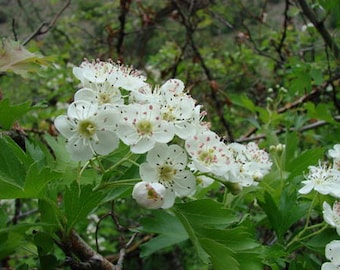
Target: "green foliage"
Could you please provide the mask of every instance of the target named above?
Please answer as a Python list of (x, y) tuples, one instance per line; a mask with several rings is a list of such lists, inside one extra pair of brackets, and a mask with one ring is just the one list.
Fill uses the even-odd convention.
[[(69, 269), (65, 262), (67, 257), (80, 259), (69, 246), (69, 233), (75, 228), (91, 248), (106, 256), (116, 263), (120, 252), (126, 252), (124, 263), (125, 269), (187, 269), (192, 270), (223, 269), (319, 269), (324, 260), (325, 245), (340, 236), (323, 221), (322, 201), (332, 204), (335, 200), (327, 195), (318, 195), (315, 190), (305, 196), (298, 193), (309, 167), (327, 159), (327, 150), (339, 141), (339, 57), (322, 34), (320, 27), (330, 34), (330, 38), (338, 45), (340, 40), (335, 34), (340, 24), (340, 6), (338, 0), (305, 1), (319, 23), (315, 27), (296, 1), (218, 1), (74, 1), (62, 14), (63, 1), (10, 1), (4, 12), (16, 19), (1, 24), (5, 36), (0, 51), (0, 268), (25, 269)], [(79, 85), (72, 74), (72, 67), (79, 64), (84, 57), (106, 59), (111, 58), (135, 66), (148, 76), (148, 82), (157, 84), (174, 77), (183, 80), (188, 91), (208, 113), (207, 119), (215, 131), (227, 141), (257, 141), (263, 147), (270, 150), (274, 169), (255, 187), (245, 188), (233, 196), (219, 180), (190, 197), (178, 200), (174, 207), (168, 210), (144, 210), (131, 199), (132, 186), (140, 180), (139, 165), (145, 161), (145, 155), (130, 154), (129, 147), (122, 144), (112, 154), (81, 163), (73, 161), (66, 149), (64, 139), (56, 134), (53, 122), (56, 116), (64, 112)], [(53, 23), (46, 33), (39, 33), (31, 40), (26, 39), (43, 20)], [(11, 36), (16, 40), (26, 40), (29, 44), (22, 47), (23, 42), (11, 41)], [(286, 147), (278, 150), (280, 144)]]

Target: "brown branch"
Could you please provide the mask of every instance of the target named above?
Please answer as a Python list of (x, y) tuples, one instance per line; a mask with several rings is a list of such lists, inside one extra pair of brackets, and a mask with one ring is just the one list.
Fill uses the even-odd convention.
[(116, 270), (116, 266), (106, 259), (99, 254), (88, 245), (79, 235), (75, 230), (72, 230), (69, 235), (64, 236), (61, 243), (58, 244), (62, 249), (66, 255), (75, 255), (78, 260), (75, 260), (70, 257), (67, 263), (72, 269), (77, 270), (87, 269), (110, 270)]
[(118, 18), (119, 22), (120, 22), (120, 26), (118, 34), (118, 38), (116, 48), (118, 59), (122, 60), (122, 46), (124, 41), (125, 33), (126, 17), (129, 10), (131, 0), (120, 0), (120, 14)]
[(324, 20), (319, 20), (316, 15), (309, 7), (305, 0), (296, 0), (299, 4), (304, 15), (312, 22), (314, 26), (322, 37), (325, 43), (330, 49), (333, 53), (335, 58), (338, 60), (340, 59), (340, 50), (333, 38), (331, 36), (327, 29), (326, 29), (324, 24)]
[(37, 29), (33, 31), (30, 36), (29, 36), (23, 41), (22, 45), (26, 45), (27, 44), (34, 38), (39, 35), (44, 34), (51, 30), (53, 28), (57, 21), (70, 4), (71, 2), (71, 0), (67, 0), (65, 4), (56, 14), (52, 19), (50, 22), (45, 22), (41, 23)]
[(201, 66), (206, 76), (209, 81), (209, 85), (211, 90), (211, 97), (215, 104), (216, 111), (221, 123), (227, 131), (228, 138), (226, 139), (229, 141), (233, 141), (233, 134), (231, 130), (230, 126), (224, 116), (222, 103), (219, 100), (216, 93), (217, 91), (217, 84), (212, 75), (196, 45), (193, 36), (195, 29), (188, 18), (185, 15), (181, 8), (181, 5), (178, 0), (172, 0), (177, 9), (181, 18), (186, 29), (187, 40), (191, 47)]
[[(321, 121), (317, 121), (311, 124), (309, 124), (297, 129), (298, 128), (288, 128), (290, 129), (283, 128), (275, 130), (274, 133), (278, 135), (284, 133), (288, 131), (293, 131), (302, 132), (320, 127), (331, 123), (328, 122), (323, 120), (319, 120)], [(236, 140), (236, 142), (241, 143), (253, 141), (258, 141), (258, 140), (266, 138), (266, 135), (264, 134), (259, 134), (259, 135), (248, 137), (243, 137)], [(340, 122), (340, 115), (336, 116), (334, 118), (335, 121)]]
[[(327, 88), (328, 85), (333, 85), (333, 82), (339, 79), (340, 79), (340, 74), (337, 74), (331, 78), (330, 79), (319, 86), (314, 88), (311, 92), (304, 95), (300, 97), (294, 101), (286, 104), (280, 108), (278, 108), (277, 113), (283, 113), (289, 110), (297, 107), (309, 100), (323, 89)], [(253, 134), (257, 131), (257, 127), (253, 127), (245, 134), (240, 138), (235, 141), (240, 141), (246, 140)]]
[(285, 0), (284, 20), (283, 27), (283, 31), (279, 44), (277, 48), (277, 51), (282, 62), (286, 61), (285, 60), (285, 58), (282, 53), (282, 49), (286, 38), (288, 25), (289, 17), (288, 13), (290, 4), (289, 0)]

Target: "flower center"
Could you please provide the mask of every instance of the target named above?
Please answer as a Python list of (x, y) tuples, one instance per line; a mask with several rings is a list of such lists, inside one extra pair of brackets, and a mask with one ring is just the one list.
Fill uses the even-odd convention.
[(169, 166), (166, 165), (159, 168), (159, 172), (161, 180), (165, 182), (168, 182), (173, 180), (174, 175), (176, 175), (177, 171), (170, 166)]
[(140, 133), (142, 135), (148, 135), (152, 134), (152, 123), (150, 121), (146, 120), (141, 120), (143, 121), (139, 121), (136, 126), (137, 128), (138, 133)]
[(206, 151), (203, 151), (199, 154), (198, 159), (208, 165), (212, 163), (216, 160), (216, 156), (214, 154), (214, 150), (212, 149), (210, 149)]
[(173, 113), (173, 109), (171, 108), (169, 108), (166, 112), (162, 113), (162, 119), (167, 121), (170, 122), (174, 122), (172, 121), (176, 120), (176, 118)]
[(99, 103), (101, 104), (110, 103), (111, 101), (111, 96), (107, 93), (100, 93), (98, 97)]
[(88, 120), (82, 120), (84, 121), (80, 121), (78, 125), (78, 132), (83, 136), (89, 138), (93, 136), (95, 134), (96, 130), (96, 126), (92, 121)]

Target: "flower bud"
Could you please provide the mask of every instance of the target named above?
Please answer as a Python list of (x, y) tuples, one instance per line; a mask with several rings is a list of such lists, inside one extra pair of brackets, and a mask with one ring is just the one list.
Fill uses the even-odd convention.
[(162, 184), (156, 183), (142, 182), (140, 182), (135, 185), (132, 193), (132, 197), (137, 201), (137, 203), (146, 208), (151, 209), (156, 209), (161, 208), (164, 203), (164, 198), (166, 190), (166, 189)]

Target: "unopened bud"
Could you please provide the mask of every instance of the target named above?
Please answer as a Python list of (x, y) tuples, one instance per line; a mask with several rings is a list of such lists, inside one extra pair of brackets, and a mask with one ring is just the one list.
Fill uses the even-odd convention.
[(135, 185), (132, 193), (132, 197), (137, 201), (137, 203), (146, 208), (151, 209), (156, 209), (161, 208), (164, 203), (164, 198), (166, 191), (166, 189), (162, 184), (158, 183), (140, 182)]
[(239, 194), (242, 190), (242, 186), (238, 183), (226, 182), (226, 184), (225, 184), (229, 191), (234, 195), (235, 195)]

